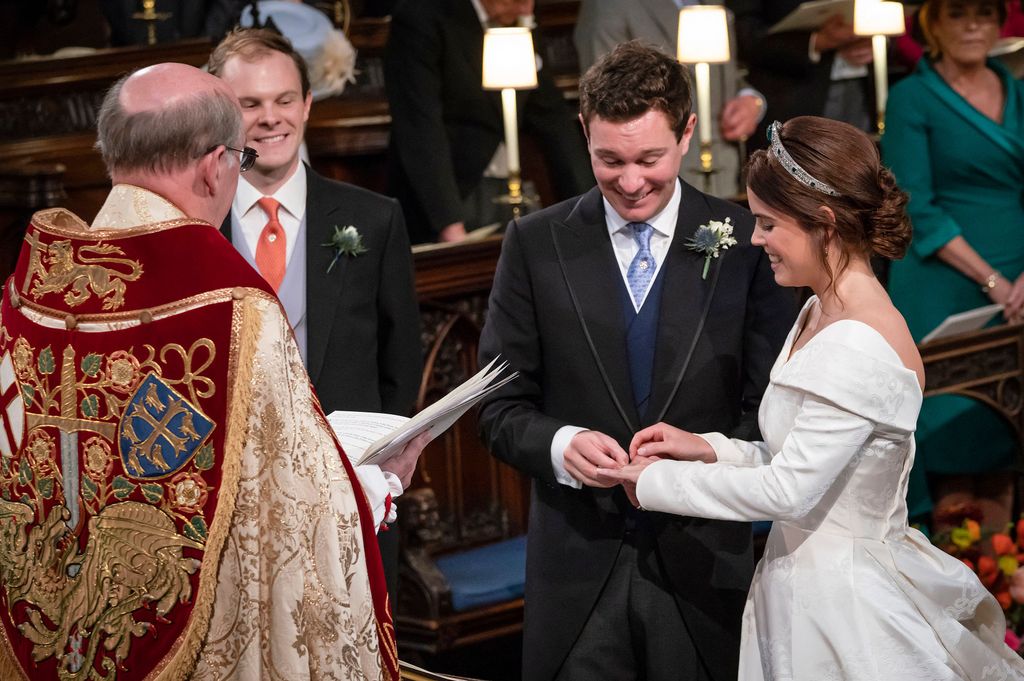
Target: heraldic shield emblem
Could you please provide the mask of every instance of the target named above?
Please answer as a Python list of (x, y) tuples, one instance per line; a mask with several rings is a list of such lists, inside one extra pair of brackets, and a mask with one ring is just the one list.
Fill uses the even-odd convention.
[(214, 428), (213, 422), (200, 412), (187, 400), (154, 374), (149, 374), (139, 385), (124, 411), (118, 429), (120, 455), (126, 474), (139, 479), (160, 479), (174, 474), (186, 466)]

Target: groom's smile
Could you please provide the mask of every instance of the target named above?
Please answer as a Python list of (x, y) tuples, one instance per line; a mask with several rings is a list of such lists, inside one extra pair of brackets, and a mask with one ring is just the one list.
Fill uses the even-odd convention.
[(645, 222), (663, 210), (672, 197), (682, 158), (688, 148), (693, 129), (692, 120), (677, 141), (666, 114), (658, 110), (652, 109), (636, 118), (624, 121), (612, 121), (596, 116), (588, 124), (588, 142), (592, 165), (598, 185), (603, 195), (621, 217), (629, 221)]

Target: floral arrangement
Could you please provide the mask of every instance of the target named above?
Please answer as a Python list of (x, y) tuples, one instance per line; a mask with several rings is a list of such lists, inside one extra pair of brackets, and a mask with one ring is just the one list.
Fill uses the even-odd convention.
[(711, 220), (706, 224), (700, 225), (694, 235), (688, 240), (687, 245), (689, 249), (705, 256), (705, 260), (702, 272), (702, 279), (706, 279), (712, 258), (719, 258), (720, 252), (738, 243), (733, 236), (733, 226), (730, 218), (726, 217), (724, 221)]
[(983, 532), (980, 526), (982, 515), (980, 508), (970, 504), (962, 504), (936, 516), (936, 520), (946, 525), (953, 524), (952, 530), (934, 535), (931, 539), (933, 543), (959, 559), (978, 575), (981, 582), (994, 596), (1002, 608), (1007, 619), (1006, 643), (1019, 654), (1024, 655), (1024, 569), (1024, 517), (1007, 527), (1006, 532)]

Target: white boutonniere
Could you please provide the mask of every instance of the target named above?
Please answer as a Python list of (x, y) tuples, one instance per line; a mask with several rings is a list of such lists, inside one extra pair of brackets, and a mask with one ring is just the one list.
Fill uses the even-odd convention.
[(724, 221), (711, 220), (708, 224), (700, 225), (694, 235), (688, 240), (687, 245), (689, 249), (705, 256), (705, 260), (701, 278), (706, 280), (712, 258), (719, 258), (720, 252), (738, 243), (732, 235), (733, 229), (731, 218), (726, 217)]
[(335, 225), (333, 234), (330, 241), (322, 244), (323, 246), (333, 248), (335, 255), (327, 269), (328, 274), (342, 254), (351, 257), (355, 257), (364, 253), (368, 250), (363, 244), (361, 235), (357, 229), (351, 225), (342, 228)]

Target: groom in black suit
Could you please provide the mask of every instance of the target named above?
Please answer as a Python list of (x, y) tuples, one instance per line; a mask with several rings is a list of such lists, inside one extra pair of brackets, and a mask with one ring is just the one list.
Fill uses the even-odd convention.
[[(750, 439), (757, 436), (757, 410), (771, 367), (795, 316), (795, 300), (775, 284), (767, 257), (750, 243), (753, 216), (737, 205), (704, 194), (675, 177), (695, 126), (687, 71), (672, 58), (638, 43), (624, 43), (601, 61), (581, 79), (581, 114), (598, 188), (514, 222), (507, 228), (480, 346), (481, 363), (501, 354), (522, 376), (484, 403), (480, 419), (484, 440), (495, 456), (534, 477), (528, 544), (523, 678), (532, 681), (590, 679), (700, 680), (733, 681), (737, 673), (740, 618), (753, 568), (750, 525), (649, 513), (633, 508), (622, 489), (597, 478), (594, 468), (627, 461), (627, 447), (635, 431), (661, 420), (696, 432), (719, 431)], [(728, 220), (737, 243), (728, 248), (712, 239), (704, 253), (689, 246), (703, 225)]]
[[(239, 186), (231, 210), (221, 230), (245, 258), (270, 282), (283, 304), (311, 380), (324, 411), (346, 410), (411, 414), (415, 403), (422, 367), (418, 307), (414, 289), (411, 252), (401, 209), (396, 201), (361, 188), (324, 178), (300, 161), (299, 152), (312, 100), (306, 65), (284, 37), (265, 29), (247, 29), (230, 34), (211, 54), (210, 72), (224, 79), (240, 99), (247, 142), (260, 156)], [(356, 471), (378, 523), (394, 519), (393, 498), (402, 493), (403, 464), (387, 462), (381, 466), (356, 466)], [(397, 571), (397, 532), (380, 534), (380, 543), (392, 595)], [(347, 236), (334, 243), (334, 232), (352, 227)]]

